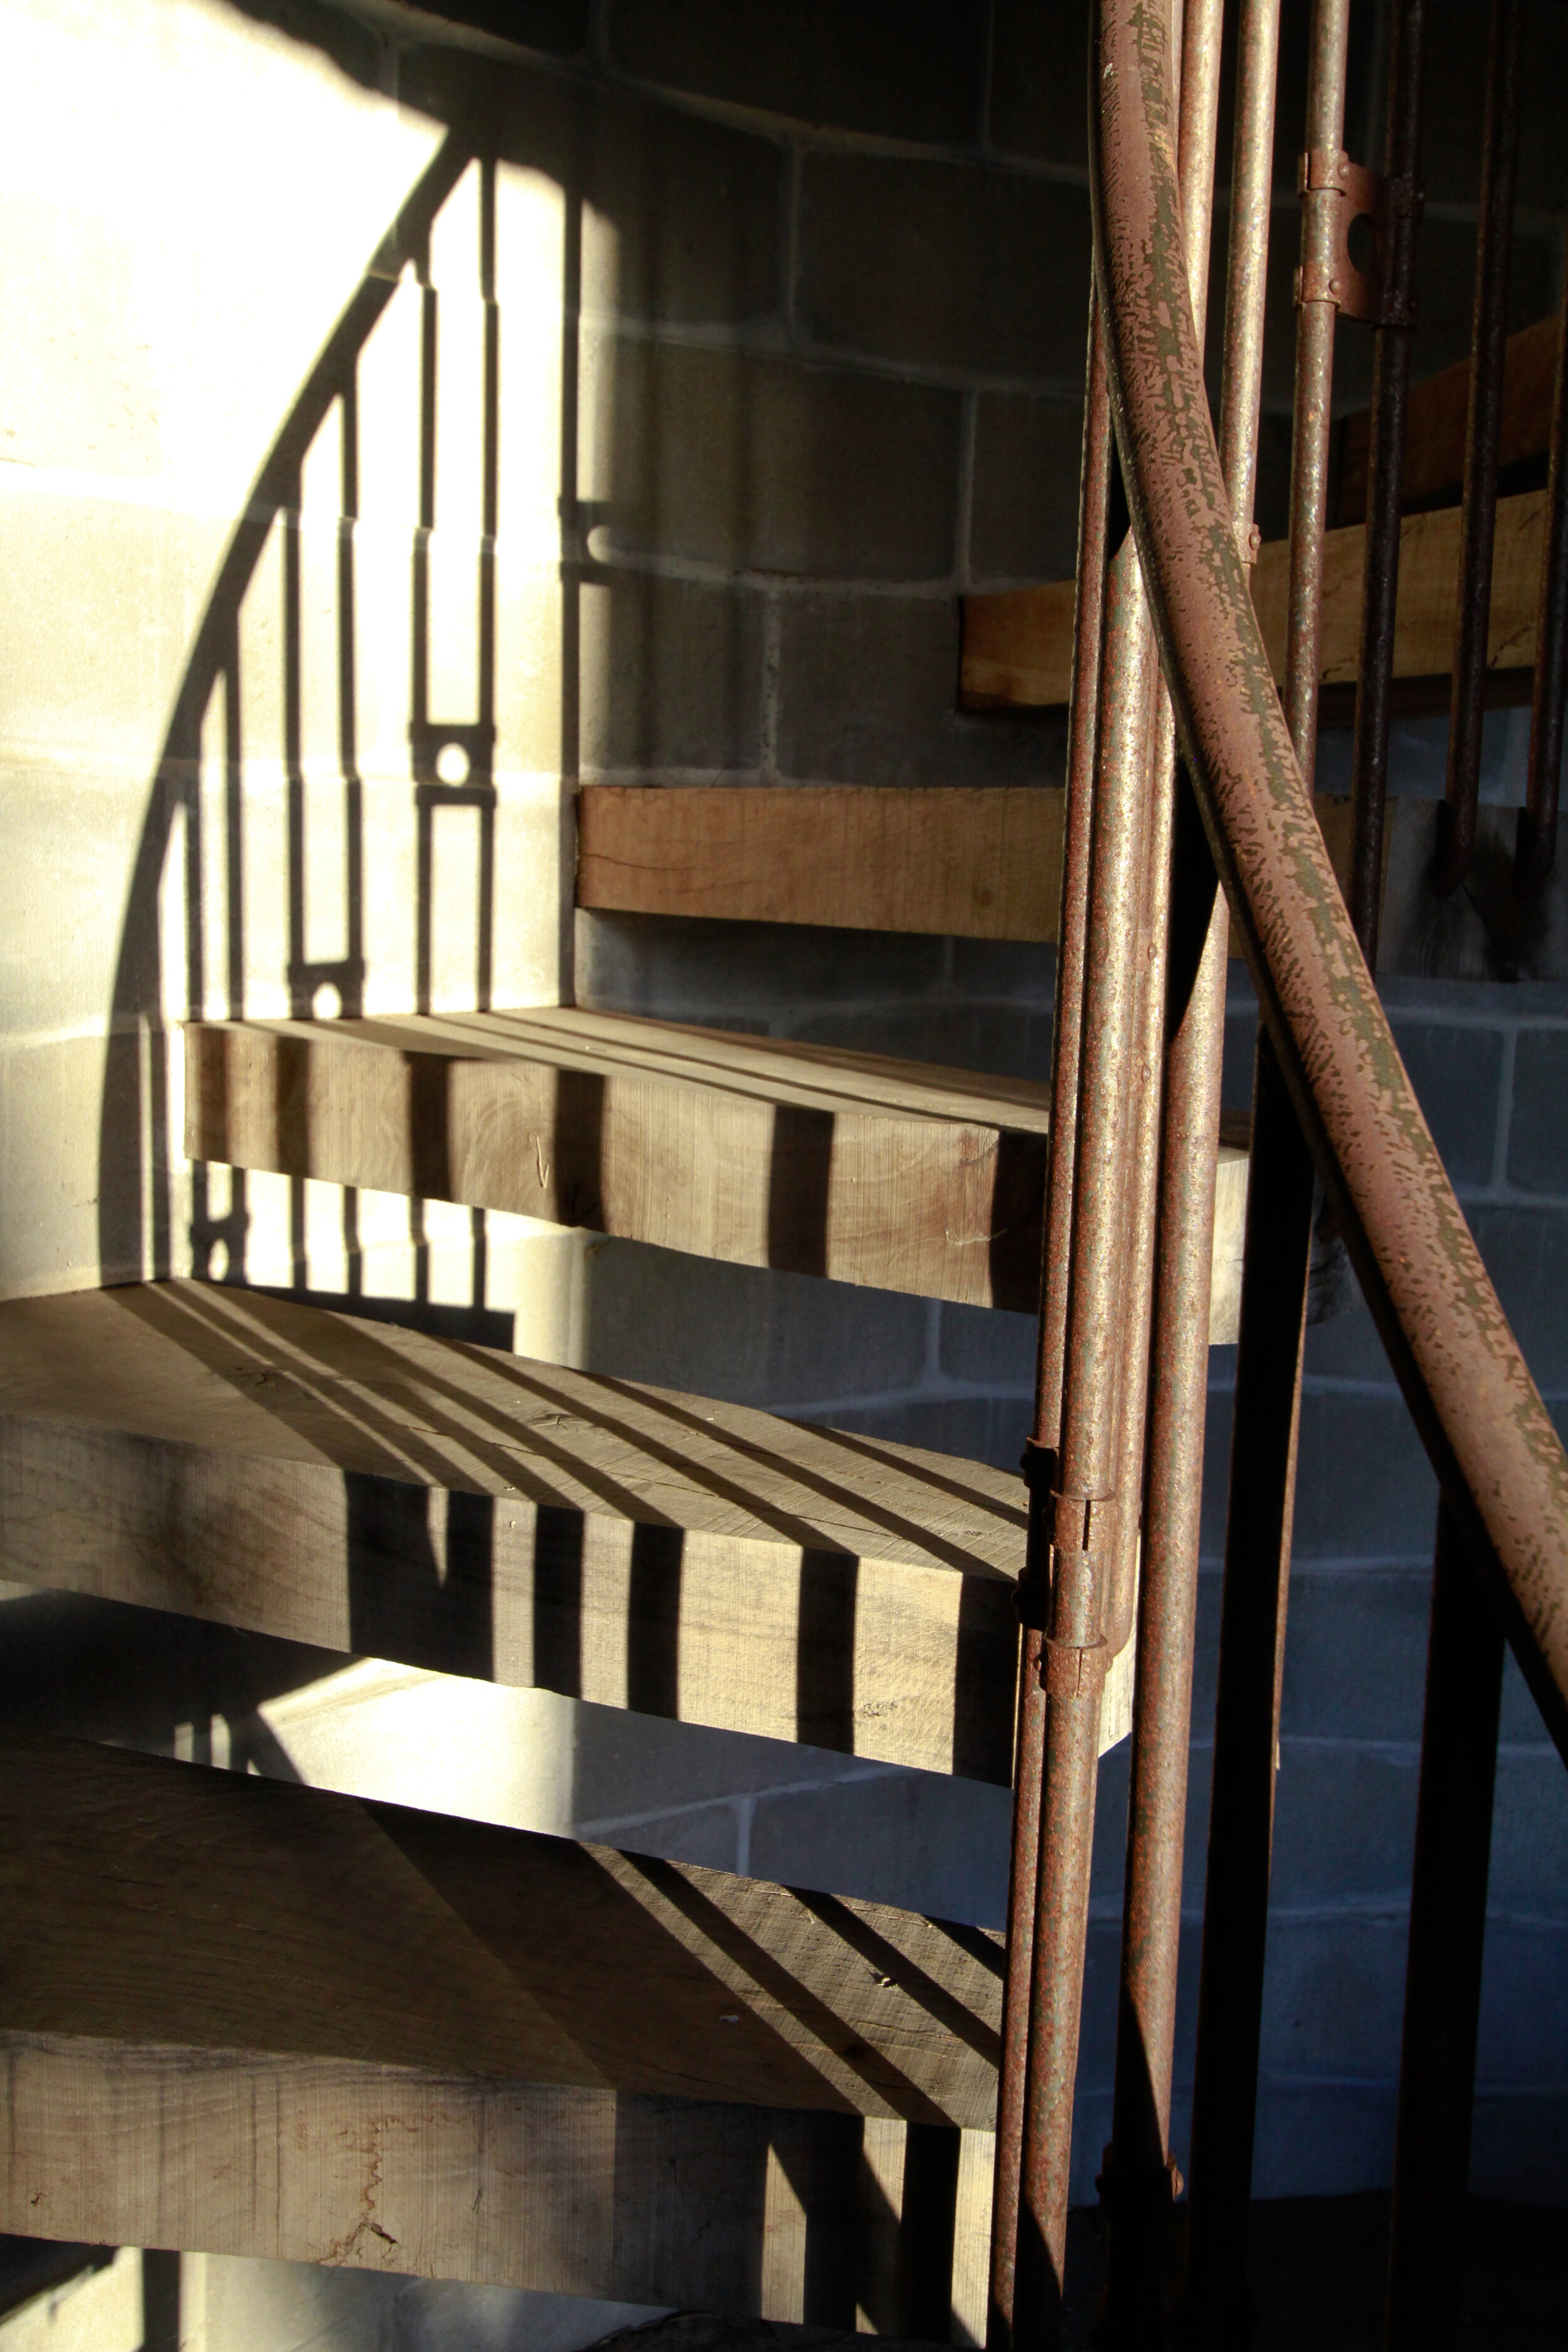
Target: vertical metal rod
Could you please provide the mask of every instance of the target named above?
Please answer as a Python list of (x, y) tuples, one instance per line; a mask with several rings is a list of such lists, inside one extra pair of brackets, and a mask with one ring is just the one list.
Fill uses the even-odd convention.
[(1539, 592), (1526, 802), (1518, 820), (1514, 887), (1523, 896), (1535, 890), (1550, 872), (1554, 857), (1565, 698), (1568, 694), (1568, 301), (1563, 303), (1550, 449), (1547, 502)]
[[(1156, 687), (1154, 760), (1139, 979), (1131, 1173), (1127, 1202), (1124, 1291), (1121, 1318), (1123, 1355), (1119, 1381), (1118, 1521), (1107, 1603), (1107, 1641), (1112, 1659), (1131, 1637), (1142, 1537), (1149, 1370), (1152, 1346), (1163, 1100), (1163, 1047), (1167, 978), (1176, 776), (1175, 718), (1163, 678)], [(1189, 287), (1200, 329), (1206, 307), (1206, 276), (1212, 218), (1223, 0), (1173, 0), (1169, 28), (1173, 52), (1180, 58), (1178, 147)]]
[[(1226, 2345), (1248, 2340), (1252, 2314), (1246, 2273), (1275, 1783), (1313, 1187), (1312, 1168), (1267, 1038), (1260, 1034), (1255, 1068), (1253, 1125), (1222, 1612), (1192, 2138), (1187, 2306), (1200, 2342)], [(1309, 784), (1314, 762), (1335, 305), (1329, 299), (1304, 299), (1298, 325), (1285, 709)], [(1307, 149), (1338, 153), (1342, 137), (1349, 0), (1318, 0), (1313, 15), (1305, 134)], [(1303, 288), (1327, 283), (1332, 270), (1310, 265), (1333, 253), (1343, 194), (1331, 187), (1305, 192), (1302, 230)]]
[[(1331, 299), (1302, 299), (1298, 316), (1291, 466), (1289, 605), (1285, 713), (1308, 791), (1314, 780), (1321, 662), (1322, 566), (1328, 498), (1332, 365), (1337, 305)], [(1313, 14), (1305, 140), (1307, 150), (1338, 153), (1342, 144), (1350, 0), (1318, 0)], [(1302, 289), (1329, 284), (1345, 195), (1339, 187), (1321, 186), (1302, 194)]]
[[(1405, 1993), (1384, 2340), (1394, 2352), (1457, 2344), (1503, 1638), (1446, 1507), (1438, 1510)], [(1435, 885), (1450, 891), (1465, 878), (1475, 849), (1520, 93), (1521, 0), (1491, 0), (1461, 546), (1447, 785)]]
[(1273, 153), (1280, 0), (1244, 0), (1238, 33), (1237, 110), (1231, 189), (1219, 451), (1233, 513), (1244, 534), (1250, 526), (1255, 500), (1258, 433), (1261, 396), (1266, 279), (1272, 193)]
[(1109, 1556), (1116, 1528), (1115, 1475), (1122, 1244), (1131, 1144), (1130, 1094), (1137, 1004), (1137, 925), (1145, 871), (1150, 740), (1155, 669), (1152, 627), (1131, 535), (1110, 566), (1086, 945), (1067, 1343), (1057, 1489), (1052, 1498), (1050, 1624), (1044, 1647), (1047, 1712), (1015, 2310), (1017, 2342), (1059, 2342), (1074, 2081), (1079, 2037), (1101, 1692), (1107, 1659), (1103, 1617)]
[(1019, 1599), (1022, 1628), (1007, 1943), (996, 2132), (987, 2352), (1009, 2352), (1013, 2343), (1014, 2295), (1046, 1703), (1040, 1675), (1048, 1578), (1051, 1491), (1056, 1483), (1066, 1333), (1084, 960), (1104, 614), (1112, 441), (1103, 342), (1096, 305), (1090, 305), (1062, 891), (1057, 967), (1053, 1056), (1053, 1108), (1048, 1154), (1042, 1291), (1034, 1423), (1029, 1448), (1030, 1520), (1025, 1575)]
[(1151, 792), (1139, 940), (1132, 1092), (1129, 1108), (1131, 1135), (1123, 1244), (1124, 1284), (1119, 1318), (1123, 1350), (1118, 1376), (1118, 1430), (1116, 1457), (1117, 1523), (1107, 1577), (1106, 1636), (1109, 1657), (1116, 1657), (1131, 1635), (1140, 1552), (1161, 1139), (1163, 1038), (1167, 971), (1176, 761), (1173, 711), (1162, 679), (1157, 685)]
[(1246, 2271), (1281, 1681), (1312, 1196), (1312, 1171), (1271, 1045), (1260, 1034), (1255, 1073), (1253, 1125), (1220, 1637), (1191, 2155), (1188, 2298), (1203, 2343), (1227, 2346), (1249, 2341), (1252, 2316)]
[(1457, 2345), (1504, 1636), (1446, 1506), (1439, 1507), (1436, 1550), (1412, 1895), (1396, 2140), (1385, 2341), (1387, 2352), (1442, 2352)]
[[(1160, 987), (1142, 1049), (1163, 1098), (1161, 1150), (1152, 1172), (1155, 1220), (1149, 1345), (1138, 1370), (1148, 1417), (1148, 1465), (1112, 2135), (1100, 2186), (1109, 2224), (1105, 2329), (1111, 2344), (1161, 2342), (1161, 2268), (1173, 2181), (1167, 2160), (1193, 1631), (1203, 1431), (1227, 923), (1211, 859), (1188, 796), (1178, 801), (1169, 698), (1162, 688), (1158, 719), (1156, 819), (1151, 850), (1169, 879)], [(1200, 336), (1206, 309), (1223, 0), (1194, 0), (1184, 25), (1179, 155), (1188, 288)], [(1129, 1483), (1140, 1474), (1123, 1430), (1122, 1478)]]
[(1382, 266), (1382, 310), (1376, 327), (1371, 415), (1361, 648), (1356, 705), (1352, 779), (1353, 837), (1350, 911), (1370, 968), (1375, 971), (1380, 911), (1391, 695), (1398, 579), (1405, 415), (1414, 313), (1414, 274), (1419, 165), (1424, 0), (1394, 0), (1391, 7), (1386, 148), (1387, 212)]
[(1522, 0), (1493, 0), (1490, 7), (1458, 595), (1445, 800), (1440, 815), (1434, 887), (1445, 896), (1458, 887), (1469, 870), (1475, 849), (1486, 682), (1519, 121)]

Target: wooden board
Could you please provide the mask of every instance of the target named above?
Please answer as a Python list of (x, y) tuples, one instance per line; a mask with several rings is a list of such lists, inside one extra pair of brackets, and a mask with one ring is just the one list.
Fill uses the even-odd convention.
[[(973, 695), (984, 707), (1032, 707), (1066, 700), (1072, 630), (1072, 583), (1054, 591), (1024, 590), (965, 600), (961, 688), (965, 702)], [(1405, 517), (1402, 530), (1394, 676), (1402, 679), (1438, 679), (1452, 669), (1460, 523), (1457, 508)], [(1544, 491), (1532, 491), (1499, 500), (1488, 662), (1500, 675), (1528, 671), (1533, 664)], [(1326, 534), (1323, 601), (1322, 680), (1329, 687), (1352, 684), (1358, 676), (1364, 534), (1359, 524)], [(1266, 542), (1254, 570), (1254, 603), (1277, 683), (1284, 679), (1289, 542)]]
[(947, 2220), (951, 2277), (963, 2133), (986, 2133), (993, 2103), (1002, 1968), (998, 1939), (859, 1904), (829, 1904), (723, 1876), (61, 1740), (0, 1740), (0, 2067), (7, 2123), (0, 2228), (47, 2236), (332, 2263), (784, 2317), (831, 2317), (853, 2292), (866, 2126), (952, 2153)]
[(963, 598), (961, 667), (961, 703), (973, 710), (1015, 708), (1066, 708), (1070, 698), (1076, 583), (1068, 580), (989, 594), (971, 595)]
[[(174, 1283), (0, 1306), (0, 1497), (5, 1575), (17, 1582), (152, 1606), (346, 1652), (1001, 1783), (1010, 1776), (1016, 1625), (1011, 1586), (1022, 1562), (1026, 1511), (1017, 1476), (881, 1441), (787, 1423), (758, 1412), (585, 1375), (225, 1287)], [(1105, 1737), (1121, 1737), (1129, 1693), (1119, 1688)]]
[[(1049, 1096), (1044, 1085), (574, 1009), (322, 1023), (205, 1023), (187, 1029), (186, 1148), (192, 1158), (523, 1213), (720, 1259), (976, 1305), (1037, 1312)], [(1240, 1145), (1227, 1141), (1221, 1220), (1240, 1213)]]
[(577, 903), (582, 907), (767, 921), (803, 921), (842, 928), (1023, 940), (1053, 938), (1060, 891), (1061, 827), (1042, 824), (1023, 794), (1005, 788), (905, 790), (799, 785), (780, 789), (588, 787), (578, 795)]
[[(579, 798), (581, 822), (616, 854), (597, 861), (578, 902), (605, 910), (826, 924), (839, 922), (844, 900), (843, 868), (825, 853), (815, 864), (795, 850), (786, 889), (776, 886), (782, 846), (797, 834), (796, 786), (751, 789), (732, 796), (748, 803), (743, 844), (728, 837), (710, 865), (702, 820), (712, 792), (664, 787), (584, 788)], [(977, 908), (986, 876), (1024, 844), (1034, 865), (1059, 877), (1064, 803), (1059, 788), (1028, 787), (974, 793), (835, 786), (831, 792), (845, 800), (902, 800), (927, 803), (918, 833), (923, 866), (908, 872), (901, 887), (900, 927), (916, 932), (946, 932), (964, 874), (976, 877), (967, 903)], [(1016, 900), (994, 903), (975, 916), (968, 935), (1049, 943), (1056, 938), (1059, 907), (1055, 894), (1019, 908)], [(1348, 801), (1319, 796), (1314, 804), (1342, 879), (1349, 870)], [(666, 826), (679, 847), (679, 859), (659, 856), (659, 834)], [(930, 1080), (935, 1075), (924, 1066), (891, 1065)], [(1001, 1093), (1011, 1083), (982, 1079), (969, 1083)], [(1002, 608), (1010, 598), (972, 600)], [(773, 1045), (773, 1053), (816, 1050)], [(1241, 954), (1234, 933), (1230, 953)]]
[[(1462, 488), (1471, 368), (1468, 358), (1412, 386), (1407, 398), (1403, 495), (1406, 504), (1415, 504)], [(1508, 338), (1499, 453), (1500, 469), (1544, 454), (1549, 445), (1560, 321), (1549, 317)], [(1370, 411), (1360, 411), (1344, 420), (1337, 506), (1338, 520), (1345, 525), (1364, 520), (1370, 444)]]

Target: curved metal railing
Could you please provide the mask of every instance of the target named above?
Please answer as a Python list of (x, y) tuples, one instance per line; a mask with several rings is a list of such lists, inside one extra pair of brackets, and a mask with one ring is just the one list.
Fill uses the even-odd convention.
[[(1104, 2341), (1226, 2348), (1252, 2334), (1247, 2249), (1302, 1357), (1313, 1234), (1346, 1246), (1440, 1486), (1397, 2126), (1386, 2341), (1392, 2352), (1450, 2340), (1458, 2307), (1504, 1632), (1568, 1761), (1568, 1462), (1475, 1245), (1397, 1051), (1369, 968), (1375, 958), (1418, 187), (1423, 0), (1389, 0), (1387, 177), (1368, 173), (1342, 152), (1350, 0), (1313, 0), (1291, 488), (1290, 608), (1283, 709), (1249, 583), (1280, 0), (1237, 0), (1236, 142), (1217, 440), (1202, 365), (1223, 0), (1093, 0), (1089, 111), (1095, 265), (1058, 978), (1058, 1056), (1035, 1429), (1026, 1454), (1031, 1540), (1020, 1591), (1024, 1639), (988, 2345), (993, 2352), (1059, 2340), (1099, 1720), (1136, 1533), (1139, 1638), (1111, 2140), (1098, 2181), (1108, 2228)], [(1206, 1385), (1207, 1275), (1223, 1033), (1226, 901), (1261, 1013), (1223, 1593), (1186, 2223), (1170, 2137)], [(1461, 841), (1474, 835), (1506, 261), (1517, 136), (1520, 0), (1492, 0), (1448, 814), (1436, 888), (1448, 888)], [(1349, 908), (1318, 825), (1308, 782), (1314, 754), (1335, 319), (1344, 308), (1376, 329)], [(1531, 807), (1520, 829), (1521, 888), (1540, 880), (1551, 836), (1536, 771), (1554, 761), (1568, 604), (1568, 459), (1559, 382), (1538, 649)], [(1380, 252), (1365, 278), (1349, 258), (1350, 218), (1376, 208)], [(1114, 548), (1111, 427), (1132, 531)]]
[(1489, 1566), (1515, 1653), (1559, 1748), (1568, 1760), (1568, 1459), (1513, 1337), (1404, 1069), (1301, 778), (1255, 615), (1219, 463), (1189, 305), (1173, 149), (1173, 114), (1164, 22), (1143, 0), (1105, 0), (1100, 14), (1100, 100), (1092, 174), (1097, 285), (1106, 320), (1112, 407), (1139, 551), (1184, 751), (1275, 1052), (1390, 1358), (1447, 1499), (1478, 1560)]

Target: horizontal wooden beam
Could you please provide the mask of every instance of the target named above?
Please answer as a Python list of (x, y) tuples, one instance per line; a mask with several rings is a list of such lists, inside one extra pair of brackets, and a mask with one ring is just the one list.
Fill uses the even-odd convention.
[(1048, 938), (1060, 890), (1061, 831), (1040, 824), (1024, 795), (1005, 788), (887, 790), (799, 785), (788, 789), (587, 787), (579, 795), (577, 901), (587, 908), (766, 921), (805, 921), (841, 928), (1022, 940)]
[[(4, 1574), (16, 1582), (150, 1606), (345, 1652), (1005, 1784), (1010, 1776), (1016, 1627), (1011, 1591), (1023, 1558), (1026, 1506), (1017, 1476), (952, 1457), (784, 1422), (757, 1411), (591, 1376), (228, 1287), (172, 1282), (0, 1305), (0, 1507), (7, 1535)], [(1126, 1731), (1131, 1653), (1104, 1727), (1107, 1743)]]
[[(966, 599), (961, 674), (962, 698), (969, 708), (1034, 708), (1065, 704), (1068, 691), (1073, 620), (1072, 583)], [(1457, 508), (1405, 517), (1402, 529), (1394, 676), (1404, 680), (1435, 680), (1452, 669), (1461, 517)], [(1544, 492), (1530, 491), (1499, 501), (1488, 663), (1499, 674), (1527, 672), (1533, 665)], [(1364, 535), (1360, 524), (1329, 532), (1325, 545), (1321, 677), (1326, 687), (1352, 686), (1358, 677)], [(1284, 680), (1289, 542), (1266, 542), (1253, 572), (1255, 607), (1277, 683)]]
[[(1052, 944), (1058, 929), (1064, 803), (1059, 787), (1021, 787), (980, 791), (859, 787), (686, 788), (589, 786), (580, 793), (580, 835), (599, 847), (579, 872), (578, 904), (608, 911), (873, 928)], [(897, 924), (867, 924), (867, 898), (847, 889), (837, 844), (896, 833), (900, 825), (919, 859), (900, 878)], [(1038, 617), (1061, 593), (1051, 588), (970, 600), (965, 625), (986, 632), (1026, 663), (1008, 673), (1027, 695), (1035, 692)], [(1337, 874), (1348, 877), (1352, 839), (1350, 800), (1320, 794), (1314, 804)], [(1015, 857), (1028, 875), (1048, 877), (1052, 887), (995, 898), (988, 878)], [(841, 819), (829, 826), (816, 823), (825, 802), (846, 804)], [(1068, 583), (1065, 626), (1071, 638), (1071, 584)], [(679, 854), (667, 856), (659, 846), (667, 833)], [(1011, 1081), (980, 1082), (1010, 1094)], [(900, 803), (918, 804), (900, 817)]]
[[(793, 922), (1053, 944), (1060, 908), (1060, 860), (1063, 856), (1063, 793), (1054, 785), (1009, 785), (1005, 792), (956, 793), (917, 785), (785, 785), (732, 790), (670, 785), (585, 785), (578, 798), (578, 835), (600, 845), (578, 866), (578, 905), (626, 915), (698, 915), (740, 922)], [(867, 897), (847, 891), (836, 843), (901, 825), (920, 859), (901, 877), (895, 923)], [(1340, 880), (1350, 872), (1350, 800), (1321, 794), (1313, 804)], [(970, 597), (969, 611), (1017, 651), (1030, 654), (1012, 619), (1047, 606), (1018, 602), (1007, 597)], [(1050, 886), (992, 895), (990, 875), (1012, 859)], [(842, 824), (818, 824), (823, 802), (843, 802)], [(1020, 601), (1054, 597), (1056, 591), (1020, 587)], [(1011, 1079), (980, 1079), (978, 1085), (1011, 1094)], [(1068, 583), (1068, 633), (1072, 633), (1072, 583)], [(680, 856), (659, 849), (667, 832)]]
[[(835, 2316), (822, 2303), (853, 2296), (859, 2179), (869, 2134), (902, 2151), (934, 2133), (946, 2155), (947, 2294), (984, 2226), (1002, 1975), (999, 1940), (863, 1904), (838, 1902), (552, 1839), (532, 1838), (66, 1740), (0, 1739), (0, 2089), (8, 2122), (0, 2229), (68, 2238), (337, 2263), (784, 2318)], [(837, 2230), (838, 2281), (825, 2292), (822, 2238)]]
[[(1462, 487), (1470, 383), (1470, 363), (1468, 358), (1412, 386), (1407, 398), (1403, 495), (1407, 505), (1422, 502)], [(1549, 445), (1560, 323), (1556, 317), (1541, 320), (1507, 340), (1499, 459), (1502, 470), (1544, 454)], [(1370, 411), (1363, 410), (1344, 419), (1336, 515), (1342, 525), (1364, 520), (1370, 445)]]
[[(1037, 1309), (1048, 1093), (1042, 1084), (572, 1008), (325, 1023), (202, 1023), (187, 1030), (186, 1148), (194, 1158), (552, 1219), (700, 1255), (1028, 1314)], [(1217, 1252), (1229, 1248), (1245, 1184), (1239, 1142), (1226, 1142)], [(1054, 820), (1037, 794), (1007, 819), (1014, 833)]]

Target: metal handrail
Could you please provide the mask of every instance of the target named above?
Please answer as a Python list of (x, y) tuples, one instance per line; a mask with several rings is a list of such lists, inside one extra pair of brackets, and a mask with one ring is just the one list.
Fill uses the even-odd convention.
[(1176, 124), (1164, 11), (1141, 0), (1098, 0), (1090, 176), (1097, 289), (1106, 336), (1113, 416), (1136, 539), (1181, 740), (1210, 843), (1286, 1084), (1404, 1394), (1460, 1532), (1490, 1589), (1520, 1664), (1559, 1750), (1568, 1761), (1568, 1463), (1461, 1212), (1401, 1061), (1311, 809), (1258, 627), (1212, 427), (1188, 292), (1176, 169)]

